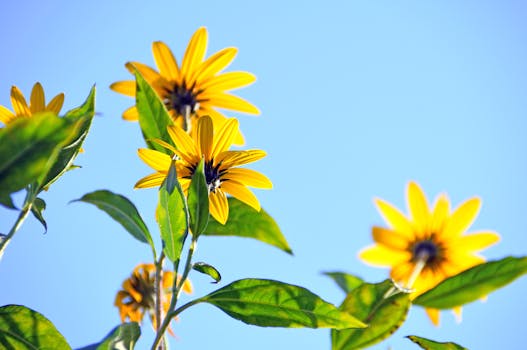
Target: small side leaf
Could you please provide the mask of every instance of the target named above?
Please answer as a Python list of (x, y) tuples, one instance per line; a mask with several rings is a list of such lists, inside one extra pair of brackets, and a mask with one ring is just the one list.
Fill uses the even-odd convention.
[(487, 295), (491, 292), (510, 283), (527, 272), (527, 257), (515, 258), (517, 257), (507, 257), (497, 261), (492, 261), (475, 266), (456, 275), (446, 279), (432, 289), (416, 298), (413, 303), (421, 306), (439, 309), (448, 309), (462, 305), (479, 299)]
[(43, 212), (46, 208), (46, 204), (45, 201), (40, 198), (36, 198), (33, 202), (33, 204), (31, 208), (31, 211), (34, 216), (43, 226), (45, 230), (44, 234), (45, 233), (47, 232), (47, 224), (43, 216)]
[(205, 231), (209, 220), (209, 207), (208, 188), (204, 171), (204, 162), (203, 158), (200, 162), (193, 175), (190, 183), (188, 195), (188, 206), (190, 217), (190, 224), (192, 235), (198, 236)]
[(339, 311), (334, 305), (326, 302), (316, 295), (305, 288), (277, 281), (260, 279), (243, 279), (232, 283), (200, 299), (200, 301), (209, 303), (217, 307), (232, 317), (245, 323), (263, 327), (280, 327), (295, 328), (299, 327), (320, 328), (333, 328), (340, 329), (365, 327), (366, 325), (346, 312)]
[(182, 249), (188, 233), (188, 211), (184, 195), (181, 187), (177, 179), (175, 166), (173, 162), (168, 174), (159, 191), (159, 201), (157, 209), (157, 218), (163, 244), (163, 249), (167, 258), (177, 265), (179, 261)]
[(225, 225), (218, 223), (214, 218), (210, 217), (209, 222), (203, 234), (211, 236), (232, 236), (252, 238), (276, 247), (292, 255), (292, 251), (289, 246), (278, 225), (273, 218), (262, 209), (259, 212), (246, 204), (232, 197), (228, 198), (229, 210), (229, 218)]
[(31, 350), (40, 349), (62, 349), (66, 350), (71, 348), (62, 335), (48, 319), (39, 313), (24, 306), (16, 305), (7, 305), (0, 308), (0, 343), (3, 349)]
[(79, 201), (92, 204), (96, 206), (109, 215), (126, 229), (133, 237), (142, 242), (151, 245), (152, 249), (154, 249), (153, 241), (147, 227), (134, 204), (126, 197), (107, 190), (99, 190), (84, 195), (82, 198), (73, 201)]
[(323, 272), (323, 274), (329, 277), (334, 280), (341, 289), (347, 294), (360, 285), (365, 282), (361, 278), (344, 272)]
[(78, 350), (133, 350), (137, 341), (141, 335), (141, 331), (137, 322), (131, 322), (122, 324), (114, 328), (101, 342), (77, 349)]
[(452, 342), (438, 342), (434, 341), (424, 338), (416, 336), (407, 336), (407, 338), (418, 345), (423, 349), (428, 350), (469, 350), (464, 347)]
[(389, 336), (399, 328), (404, 321), (411, 304), (408, 294), (399, 292), (390, 296), (391, 292), (396, 292), (395, 288), (390, 279), (377, 284), (364, 283), (354, 289), (348, 294), (341, 307), (341, 311), (346, 311), (352, 313), (361, 320), (369, 325), (366, 329), (332, 330), (331, 334), (332, 342), (332, 350), (347, 350), (365, 348), (383, 340)]
[(173, 145), (173, 143), (167, 131), (167, 126), (172, 125), (172, 120), (165, 106), (157, 94), (153, 89), (138, 71), (136, 71), (136, 105), (139, 115), (139, 122), (143, 136), (149, 148), (154, 149), (167, 154), (170, 152), (167, 149), (150, 140), (159, 139)]
[(219, 283), (221, 279), (221, 275), (218, 270), (214, 267), (210, 265), (203, 262), (197, 262), (193, 264), (192, 268), (197, 271), (208, 275), (215, 280), (213, 283)]

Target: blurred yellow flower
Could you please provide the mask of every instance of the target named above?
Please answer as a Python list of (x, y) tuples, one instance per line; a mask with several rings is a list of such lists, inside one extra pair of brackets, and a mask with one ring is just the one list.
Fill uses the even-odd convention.
[[(151, 263), (149, 264), (140, 264), (135, 267), (130, 277), (125, 280), (122, 285), (122, 289), (117, 293), (114, 304), (119, 311), (121, 322), (125, 322), (128, 319), (133, 322), (141, 322), (145, 314), (148, 313), (154, 328), (156, 327), (155, 304), (155, 265)], [(172, 293), (172, 288), (174, 281), (174, 273), (171, 271), (161, 271), (161, 298), (163, 315), (166, 315), (171, 301)], [(192, 286), (189, 280), (185, 280), (182, 290), (188, 294), (192, 293)]]
[[(485, 259), (475, 253), (499, 241), (499, 235), (491, 231), (482, 231), (470, 234), (465, 233), (477, 216), (482, 201), (476, 197), (468, 199), (451, 212), (449, 199), (446, 194), (439, 194), (432, 209), (429, 207), (425, 194), (416, 182), (410, 182), (407, 187), (407, 202), (409, 213), (408, 218), (391, 204), (376, 197), (375, 203), (389, 228), (372, 227), (372, 235), (376, 244), (362, 250), (359, 254), (360, 258), (367, 263), (378, 266), (391, 267), (390, 275), (394, 282), (406, 288), (412, 289), (411, 297), (414, 298), (432, 288), (446, 278), (457, 274), (469, 268), (485, 261)], [(425, 309), (435, 325), (439, 324), (439, 309)], [(459, 316), (461, 311), (460, 307), (454, 310)]]
[[(169, 134), (178, 149), (158, 140), (158, 142), (172, 151), (177, 158), (176, 165), (177, 175), (183, 189), (186, 193), (192, 176), (203, 156), (205, 176), (209, 191), (210, 213), (218, 222), (225, 224), (228, 218), (229, 210), (226, 194), (229, 194), (259, 211), (260, 207), (258, 199), (246, 186), (264, 189), (272, 189), (272, 183), (267, 177), (256, 171), (237, 167), (259, 160), (267, 154), (261, 150), (229, 151), (238, 129), (238, 121), (234, 118), (228, 119), (218, 131), (214, 132), (212, 119), (206, 115), (198, 120), (197, 129), (194, 137), (189, 136), (183, 129), (177, 126), (168, 127)], [(139, 149), (138, 153), (140, 158), (157, 172), (141, 179), (136, 183), (135, 188), (144, 188), (160, 186), (166, 177), (173, 158), (161, 152), (148, 149)]]
[[(206, 28), (201, 27), (193, 35), (186, 49), (181, 65), (179, 65), (168, 46), (162, 42), (154, 42), (152, 47), (154, 59), (159, 72), (144, 64), (137, 62), (128, 62), (125, 67), (133, 74), (136, 68), (154, 89), (163, 101), (176, 124), (183, 127), (187, 121), (183, 117), (187, 112), (191, 118), (191, 125), (195, 126), (196, 119), (202, 116), (207, 115), (211, 117), (217, 127), (221, 127), (225, 121), (225, 117), (216, 108), (224, 109), (251, 114), (259, 114), (259, 110), (255, 106), (241, 98), (225, 92), (252, 84), (256, 79), (253, 74), (241, 71), (221, 73), (232, 61), (237, 53), (237, 49), (233, 47), (226, 48), (205, 59), (208, 37)], [(119, 93), (134, 97), (136, 92), (135, 80), (114, 82), (109, 88)], [(138, 120), (138, 111), (134, 105), (123, 113), (123, 119), (133, 121)], [(236, 143), (242, 143), (243, 139), (239, 134)]]
[(12, 85), (11, 92), (11, 103), (15, 112), (12, 112), (5, 107), (0, 105), (0, 122), (6, 125), (18, 118), (25, 117), (30, 117), (36, 113), (49, 111), (58, 114), (63, 106), (64, 98), (64, 94), (61, 93), (56, 96), (46, 105), (44, 91), (40, 83), (36, 82), (33, 87), (30, 98), (30, 104), (27, 103), (22, 93), (18, 87)]

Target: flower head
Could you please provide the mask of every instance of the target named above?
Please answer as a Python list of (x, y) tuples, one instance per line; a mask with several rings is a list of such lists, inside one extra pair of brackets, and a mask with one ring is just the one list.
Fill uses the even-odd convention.
[(40, 83), (36, 82), (33, 87), (30, 98), (30, 104), (27, 103), (22, 93), (18, 87), (12, 85), (11, 92), (11, 101), (14, 111), (13, 113), (5, 107), (0, 105), (0, 122), (6, 125), (18, 118), (25, 117), (30, 117), (36, 113), (49, 111), (58, 114), (63, 106), (64, 98), (64, 94), (61, 93), (56, 96), (46, 105), (44, 91)]
[[(183, 129), (177, 126), (168, 126), (168, 132), (177, 149), (172, 147), (165, 143), (163, 145), (169, 147), (177, 158), (176, 165), (177, 175), (183, 189), (186, 193), (190, 184), (191, 178), (203, 157), (204, 161), (204, 170), (209, 192), (210, 213), (218, 222), (225, 224), (228, 218), (229, 210), (226, 194), (228, 193), (257, 210), (261, 210), (258, 199), (247, 187), (267, 189), (272, 188), (272, 183), (267, 177), (257, 171), (237, 167), (259, 160), (267, 154), (260, 150), (232, 151), (227, 150), (232, 144), (238, 129), (238, 121), (234, 118), (228, 119), (220, 129), (215, 133), (211, 117), (205, 116), (198, 120), (197, 129), (194, 137), (189, 136)], [(139, 149), (138, 153), (140, 158), (157, 172), (141, 179), (136, 183), (135, 188), (144, 188), (160, 186), (166, 177), (173, 158), (161, 152), (148, 149)]]
[[(122, 322), (128, 319), (133, 322), (141, 322), (145, 314), (148, 313), (154, 327), (156, 326), (155, 305), (155, 264), (140, 264), (135, 267), (130, 277), (125, 280), (122, 285), (122, 289), (117, 293), (114, 304), (119, 310), (120, 317)], [(174, 273), (171, 271), (161, 271), (161, 298), (163, 315), (166, 315), (171, 301), (172, 293), (172, 288), (174, 281)], [(183, 286), (182, 290), (188, 294), (192, 293), (192, 285), (187, 279)]]
[[(219, 108), (251, 114), (259, 114), (259, 110), (252, 104), (227, 92), (250, 84), (255, 81), (255, 76), (250, 73), (241, 71), (221, 73), (232, 61), (236, 55), (237, 49), (233, 47), (226, 48), (205, 59), (207, 44), (207, 28), (201, 27), (193, 35), (188, 45), (180, 66), (168, 46), (162, 42), (154, 42), (152, 47), (154, 59), (159, 71), (141, 63), (135, 62), (126, 63), (126, 67), (132, 74), (137, 69), (159, 95), (176, 124), (182, 127), (187, 122), (184, 116), (188, 111), (191, 122), (195, 127), (196, 119), (204, 115), (209, 115), (218, 127), (224, 123), (225, 117), (215, 109)], [(130, 96), (135, 96), (136, 88), (134, 81), (119, 81), (109, 87), (115, 91)], [(123, 113), (123, 119), (133, 121), (138, 120), (138, 111), (134, 105)], [(243, 139), (235, 141), (241, 143)]]
[[(475, 253), (499, 241), (499, 235), (490, 231), (482, 231), (469, 234), (465, 233), (477, 216), (481, 205), (481, 200), (476, 197), (468, 199), (451, 212), (449, 198), (444, 193), (438, 196), (432, 209), (429, 207), (426, 197), (419, 185), (414, 182), (410, 182), (407, 187), (407, 200), (409, 215), (407, 217), (391, 204), (381, 199), (375, 199), (375, 205), (387, 224), (387, 228), (374, 226), (372, 230), (373, 238), (376, 244), (361, 251), (360, 258), (368, 263), (379, 266), (391, 267), (390, 276), (398, 284), (413, 290), (411, 297), (414, 298), (434, 287), (443, 280), (485, 261), (485, 259)], [(427, 313), (436, 325), (439, 321), (439, 311), (434, 309), (427, 309)], [(456, 311), (461, 312), (459, 307)]]

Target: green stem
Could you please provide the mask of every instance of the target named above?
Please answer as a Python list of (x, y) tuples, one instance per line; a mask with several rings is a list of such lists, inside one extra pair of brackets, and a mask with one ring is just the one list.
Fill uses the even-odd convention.
[(22, 209), (15, 223), (9, 232), (0, 242), (0, 260), (2, 257), (5, 249), (12, 238), (21, 226), (25, 220), (27, 216), (31, 210), (34, 200), (36, 196), (32, 194), (32, 191), (28, 190), (24, 204)]
[[(158, 332), (160, 328), (160, 322), (162, 313), (161, 288), (162, 281), (161, 278), (164, 256), (165, 258), (164, 252), (162, 252), (160, 257), (158, 261), (154, 258), (156, 270), (155, 273), (155, 292), (156, 296), (155, 301), (155, 310), (156, 328), (156, 332)], [(162, 341), (160, 345), (160, 349), (165, 349), (164, 341)]]

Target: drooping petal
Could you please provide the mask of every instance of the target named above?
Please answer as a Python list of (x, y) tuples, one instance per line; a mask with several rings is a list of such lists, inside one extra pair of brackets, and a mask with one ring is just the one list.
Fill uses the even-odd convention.
[(59, 114), (64, 102), (64, 94), (62, 93), (60, 93), (51, 100), (46, 107), (46, 111), (50, 111), (56, 114)]
[(244, 113), (257, 115), (260, 114), (259, 109), (249, 102), (237, 96), (225, 93), (212, 92), (212, 93), (205, 92), (199, 95), (199, 99), (205, 101), (209, 100), (213, 103), (215, 107), (231, 110)]
[(233, 47), (229, 48), (226, 48), (217, 52), (211, 56), (206, 60), (200, 64), (189, 81), (190, 85), (196, 81), (200, 86), (202, 88), (201, 84), (206, 82), (219, 72), (226, 68), (232, 61), (235, 57), (237, 53), (237, 49)]
[(166, 178), (166, 174), (158, 173), (153, 173), (140, 179), (134, 186), (134, 188), (138, 189), (139, 188), (146, 188), (157, 187), (161, 185), (165, 179)]
[(255, 82), (256, 80), (256, 76), (248, 72), (241, 71), (239, 72), (230, 72), (215, 76), (207, 81), (206, 83), (200, 84), (200, 86), (203, 90), (214, 91), (226, 91), (246, 86)]
[(440, 310), (431, 308), (425, 308), (426, 314), (427, 314), (429, 318), (435, 326), (439, 326), (440, 322)]
[(145, 163), (158, 172), (162, 172), (167, 173), (170, 166), (172, 160), (170, 156), (161, 152), (154, 150), (144, 148), (138, 149), (138, 155)]
[(430, 221), (430, 212), (428, 206), (427, 200), (424, 193), (418, 184), (414, 182), (409, 182), (407, 189), (407, 201), (409, 212), (418, 233), (422, 234), (426, 230), (429, 228), (427, 226)]
[(171, 80), (175, 81), (179, 81), (180, 77), (179, 67), (175, 58), (168, 46), (160, 41), (156, 41), (158, 42), (154, 42), (152, 47), (154, 59), (159, 70), (161, 74)]
[(207, 31), (205, 27), (201, 27), (194, 33), (188, 45), (183, 57), (181, 71), (181, 77), (183, 78), (191, 76), (193, 72), (197, 69), (203, 60), (206, 52), (208, 38)]
[(408, 220), (396, 207), (389, 203), (381, 199), (375, 197), (374, 202), (379, 212), (385, 221), (392, 229), (400, 234), (404, 235), (408, 238), (414, 238), (413, 229), (410, 222)]
[(270, 179), (261, 173), (251, 169), (241, 168), (230, 168), (222, 177), (225, 181), (232, 180), (236, 181), (250, 187), (265, 189), (272, 189), (273, 185)]
[(374, 226), (372, 229), (372, 234), (373, 238), (376, 242), (385, 246), (389, 248), (402, 251), (407, 250), (410, 244), (407, 237), (398, 233), (398, 232), (380, 227)]
[(455, 210), (450, 218), (448, 223), (443, 232), (443, 237), (457, 237), (467, 230), (473, 222), (477, 216), (481, 206), (481, 198), (475, 197), (468, 200), (463, 203)]
[(212, 157), (215, 157), (221, 153), (228, 150), (232, 144), (237, 134), (239, 124), (236, 118), (229, 118), (218, 131), (214, 137), (214, 144), (211, 153)]
[(122, 117), (124, 120), (131, 121), (138, 121), (139, 118), (139, 114), (137, 109), (135, 105), (129, 108), (124, 111)]
[(30, 116), (31, 112), (23, 95), (21, 91), (16, 86), (12, 86), (11, 91), (11, 102), (14, 109), (16, 115), (19, 116)]
[(219, 223), (224, 224), (227, 222), (229, 211), (228, 202), (225, 193), (220, 189), (216, 189), (216, 191), (210, 192), (209, 197), (209, 202), (210, 206), (209, 207), (210, 213)]
[(34, 84), (31, 94), (30, 99), (30, 106), (29, 106), (32, 113), (33, 114), (44, 111), (45, 107), (45, 96), (44, 91), (41, 84), (38, 82)]
[(212, 151), (214, 139), (214, 133), (212, 120), (209, 116), (204, 116), (198, 120), (198, 128), (197, 133), (198, 139), (199, 157), (203, 156), (205, 159), (205, 161), (210, 161), (212, 158)]
[(359, 258), (365, 262), (372, 265), (377, 266), (394, 266), (405, 263), (411, 259), (411, 253), (404, 251), (398, 251), (379, 245), (374, 245), (364, 249), (359, 252)]
[(0, 106), (0, 122), (1, 122), (5, 125), (9, 124), (14, 118), (15, 116), (10, 110), (5, 107), (1, 105)]
[(260, 204), (257, 198), (254, 193), (241, 183), (234, 181), (225, 181), (221, 183), (221, 189), (226, 192), (255, 209), (255, 210), (260, 211)]
[(136, 82), (131, 80), (126, 80), (128, 81), (119, 81), (114, 83), (110, 85), (110, 89), (111, 89), (116, 92), (132, 97), (136, 95)]

